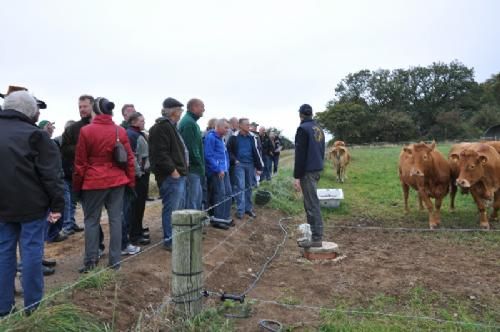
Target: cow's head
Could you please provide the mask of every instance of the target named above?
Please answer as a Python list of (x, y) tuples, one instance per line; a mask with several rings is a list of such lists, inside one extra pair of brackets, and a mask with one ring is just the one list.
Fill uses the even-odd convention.
[(343, 156), (346, 154), (347, 149), (343, 146), (337, 146), (333, 148), (331, 154), (332, 152), (332, 156), (338, 160)]
[(481, 148), (476, 151), (475, 149), (466, 149), (460, 152), (458, 161), (459, 171), (459, 175), (456, 181), (457, 185), (463, 188), (469, 188), (478, 182), (484, 175), (484, 165), (488, 163), (488, 157), (484, 152), (488, 149)]
[(410, 173), (411, 176), (416, 176), (423, 177), (427, 171), (431, 168), (433, 164), (433, 160), (432, 153), (434, 150), (436, 145), (434, 141), (430, 144), (426, 144), (423, 142), (418, 143), (414, 144), (412, 148), (404, 148), (405, 153), (411, 154), (413, 163)]

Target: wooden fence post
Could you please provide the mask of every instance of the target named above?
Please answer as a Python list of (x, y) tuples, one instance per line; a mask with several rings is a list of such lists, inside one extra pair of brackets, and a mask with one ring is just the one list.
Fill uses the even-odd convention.
[(176, 313), (182, 315), (186, 318), (192, 318), (201, 312), (202, 308), (202, 291), (203, 285), (202, 272), (203, 268), (202, 255), (202, 222), (206, 217), (206, 213), (198, 210), (181, 210), (173, 212), (172, 217), (173, 236), (172, 247), (172, 299), (175, 305), (175, 309)]

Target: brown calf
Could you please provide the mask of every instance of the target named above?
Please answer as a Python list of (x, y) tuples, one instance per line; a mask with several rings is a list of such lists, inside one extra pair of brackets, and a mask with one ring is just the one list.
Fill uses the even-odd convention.
[(351, 157), (347, 147), (341, 145), (335, 146), (330, 150), (330, 160), (332, 158), (334, 171), (336, 172), (336, 178), (337, 182), (343, 183), (346, 178), (346, 169), (348, 164), (350, 163)]

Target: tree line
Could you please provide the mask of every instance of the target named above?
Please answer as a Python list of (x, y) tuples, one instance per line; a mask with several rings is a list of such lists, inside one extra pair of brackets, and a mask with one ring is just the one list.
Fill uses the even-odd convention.
[(363, 70), (349, 74), (336, 86), (334, 98), (328, 102), (324, 112), (317, 113), (316, 120), (337, 139), (351, 143), (396, 142), (418, 140), (478, 139), (487, 128), (500, 123), (500, 72), (481, 84), (474, 80), (474, 70), (455, 60), (448, 64), (439, 62), (425, 67), (420, 66), (394, 70), (380, 69), (375, 71)]

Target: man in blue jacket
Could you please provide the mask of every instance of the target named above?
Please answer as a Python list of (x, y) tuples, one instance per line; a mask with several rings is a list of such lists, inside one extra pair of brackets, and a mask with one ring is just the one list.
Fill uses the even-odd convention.
[(323, 169), (324, 156), (325, 152), (325, 140), (324, 133), (320, 126), (312, 119), (313, 111), (311, 105), (305, 104), (300, 107), (299, 112), (301, 123), (297, 130), (295, 138), (295, 164), (294, 169), (295, 187), (297, 191), (302, 190), (304, 201), (304, 206), (308, 223), (311, 227), (312, 237), (312, 241), (301, 241), (298, 246), (305, 248), (322, 246), (323, 226), (322, 217), (321, 217), (319, 200), (317, 196), (317, 184), (320, 178), (320, 174)]
[(226, 229), (233, 223), (230, 217), (231, 205), (231, 185), (229, 177), (229, 156), (224, 141), (224, 137), (229, 129), (229, 122), (225, 119), (220, 119), (216, 121), (214, 130), (209, 131), (204, 141), (204, 149), (205, 163), (210, 195), (210, 205), (217, 205), (214, 209), (214, 214), (211, 220), (212, 225), (217, 228)]

